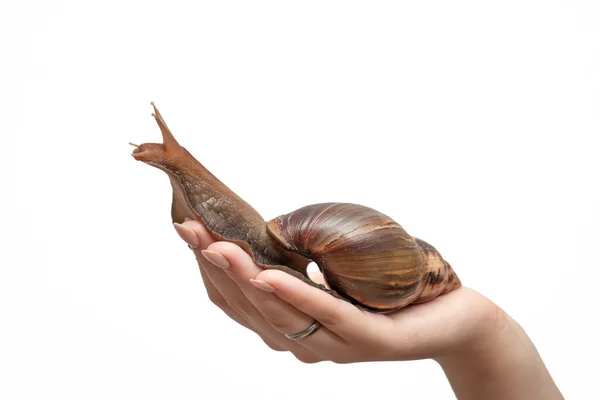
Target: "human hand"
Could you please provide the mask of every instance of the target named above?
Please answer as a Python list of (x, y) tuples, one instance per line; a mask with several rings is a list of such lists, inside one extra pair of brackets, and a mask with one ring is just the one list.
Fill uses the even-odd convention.
[[(471, 289), (462, 287), (423, 304), (409, 306), (393, 314), (384, 315), (362, 310), (282, 271), (260, 269), (238, 245), (227, 242), (215, 242), (201, 223), (190, 220), (174, 227), (195, 253), (209, 298), (232, 319), (258, 334), (271, 349), (288, 352), (307, 364), (328, 360), (338, 363), (426, 359), (431, 358), (438, 362), (444, 371), (458, 399), (563, 400), (562, 396), (545, 366), (539, 354), (523, 329), (494, 303)], [(323, 326), (309, 336), (297, 341), (288, 339), (285, 335), (304, 331), (317, 320)], [(318, 283), (324, 283), (321, 274), (310, 277)]]
[[(500, 331), (506, 322), (505, 314), (491, 301), (471, 289), (462, 287), (424, 304), (410, 306), (393, 314), (384, 315), (366, 311), (315, 288), (284, 272), (273, 270), (264, 270), (256, 265), (248, 254), (236, 245), (228, 242), (216, 242), (200, 222), (190, 220), (174, 226), (180, 236), (188, 243), (195, 253), (209, 298), (233, 320), (257, 333), (270, 348), (280, 351), (289, 351), (301, 361), (311, 363), (328, 360), (338, 363), (424, 359), (429, 358), (436, 359), (466, 351)], [(316, 320), (323, 326), (310, 336), (298, 341), (289, 340), (283, 335), (302, 332)], [(321, 273), (310, 277), (318, 283), (324, 283)]]

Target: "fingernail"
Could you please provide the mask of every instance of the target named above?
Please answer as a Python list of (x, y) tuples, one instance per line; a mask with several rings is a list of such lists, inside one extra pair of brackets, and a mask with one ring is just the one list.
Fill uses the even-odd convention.
[(266, 292), (272, 293), (276, 290), (273, 286), (266, 282), (261, 280), (250, 279), (250, 282), (256, 287)]
[(218, 267), (223, 269), (225, 270), (229, 268), (230, 264), (228, 260), (220, 253), (214, 251), (208, 250), (202, 250), (201, 252), (204, 257), (209, 261)]
[(186, 217), (184, 220), (185, 222), (190, 221), (194, 220), (193, 219), (189, 217)]
[(174, 223), (174, 227), (179, 235), (191, 248), (195, 248), (199, 246), (199, 240), (195, 232), (186, 226), (178, 223)]

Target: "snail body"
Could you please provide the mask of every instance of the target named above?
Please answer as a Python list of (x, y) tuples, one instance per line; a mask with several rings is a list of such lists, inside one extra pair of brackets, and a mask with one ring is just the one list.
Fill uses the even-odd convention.
[[(382, 213), (362, 205), (346, 203), (322, 203), (304, 207), (266, 222), (258, 212), (221, 182), (176, 141), (153, 103), (155, 117), (163, 136), (163, 143), (146, 143), (135, 147), (132, 157), (162, 170), (169, 176), (173, 192), (171, 214), (173, 222), (182, 223), (187, 217), (201, 221), (217, 240), (225, 240), (237, 244), (252, 257), (256, 264), (266, 269), (280, 269), (308, 283), (365, 309), (383, 313), (396, 311), (408, 305), (425, 302), (461, 286), (460, 281), (450, 266), (432, 245), (410, 235), (396, 222)], [(311, 260), (317, 264), (330, 288), (317, 284), (309, 279), (306, 270)]]

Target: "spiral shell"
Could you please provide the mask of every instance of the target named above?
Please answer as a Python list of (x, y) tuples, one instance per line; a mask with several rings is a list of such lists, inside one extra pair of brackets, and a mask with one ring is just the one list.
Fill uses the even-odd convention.
[(380, 311), (393, 311), (414, 303), (427, 301), (460, 285), (458, 279), (450, 267), (433, 247), (422, 241), (411, 236), (397, 223), (389, 217), (373, 209), (360, 205), (344, 203), (324, 203), (304, 207), (268, 222), (268, 232), (285, 249), (302, 255), (313, 260), (317, 264), (331, 288), (351, 301), (369, 309)]

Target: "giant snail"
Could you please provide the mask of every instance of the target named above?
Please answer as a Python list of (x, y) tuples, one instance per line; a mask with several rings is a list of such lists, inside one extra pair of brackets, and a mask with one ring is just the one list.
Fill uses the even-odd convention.
[[(433, 246), (408, 234), (401, 226), (389, 217), (375, 210), (361, 205), (345, 203), (322, 203), (304, 207), (266, 222), (258, 212), (220, 181), (177, 142), (153, 102), (155, 119), (162, 133), (163, 143), (147, 143), (135, 146), (132, 157), (166, 172), (169, 177), (173, 191), (171, 214), (173, 222), (181, 223), (187, 218), (200, 221), (216, 239), (232, 242), (244, 249), (260, 267), (284, 271), (339, 298), (346, 300), (364, 309), (381, 313), (393, 312), (409, 305), (426, 302), (460, 287), (461, 283), (454, 271)], [(311, 260), (317, 264), (330, 288), (314, 283), (307, 275), (307, 267)]]

